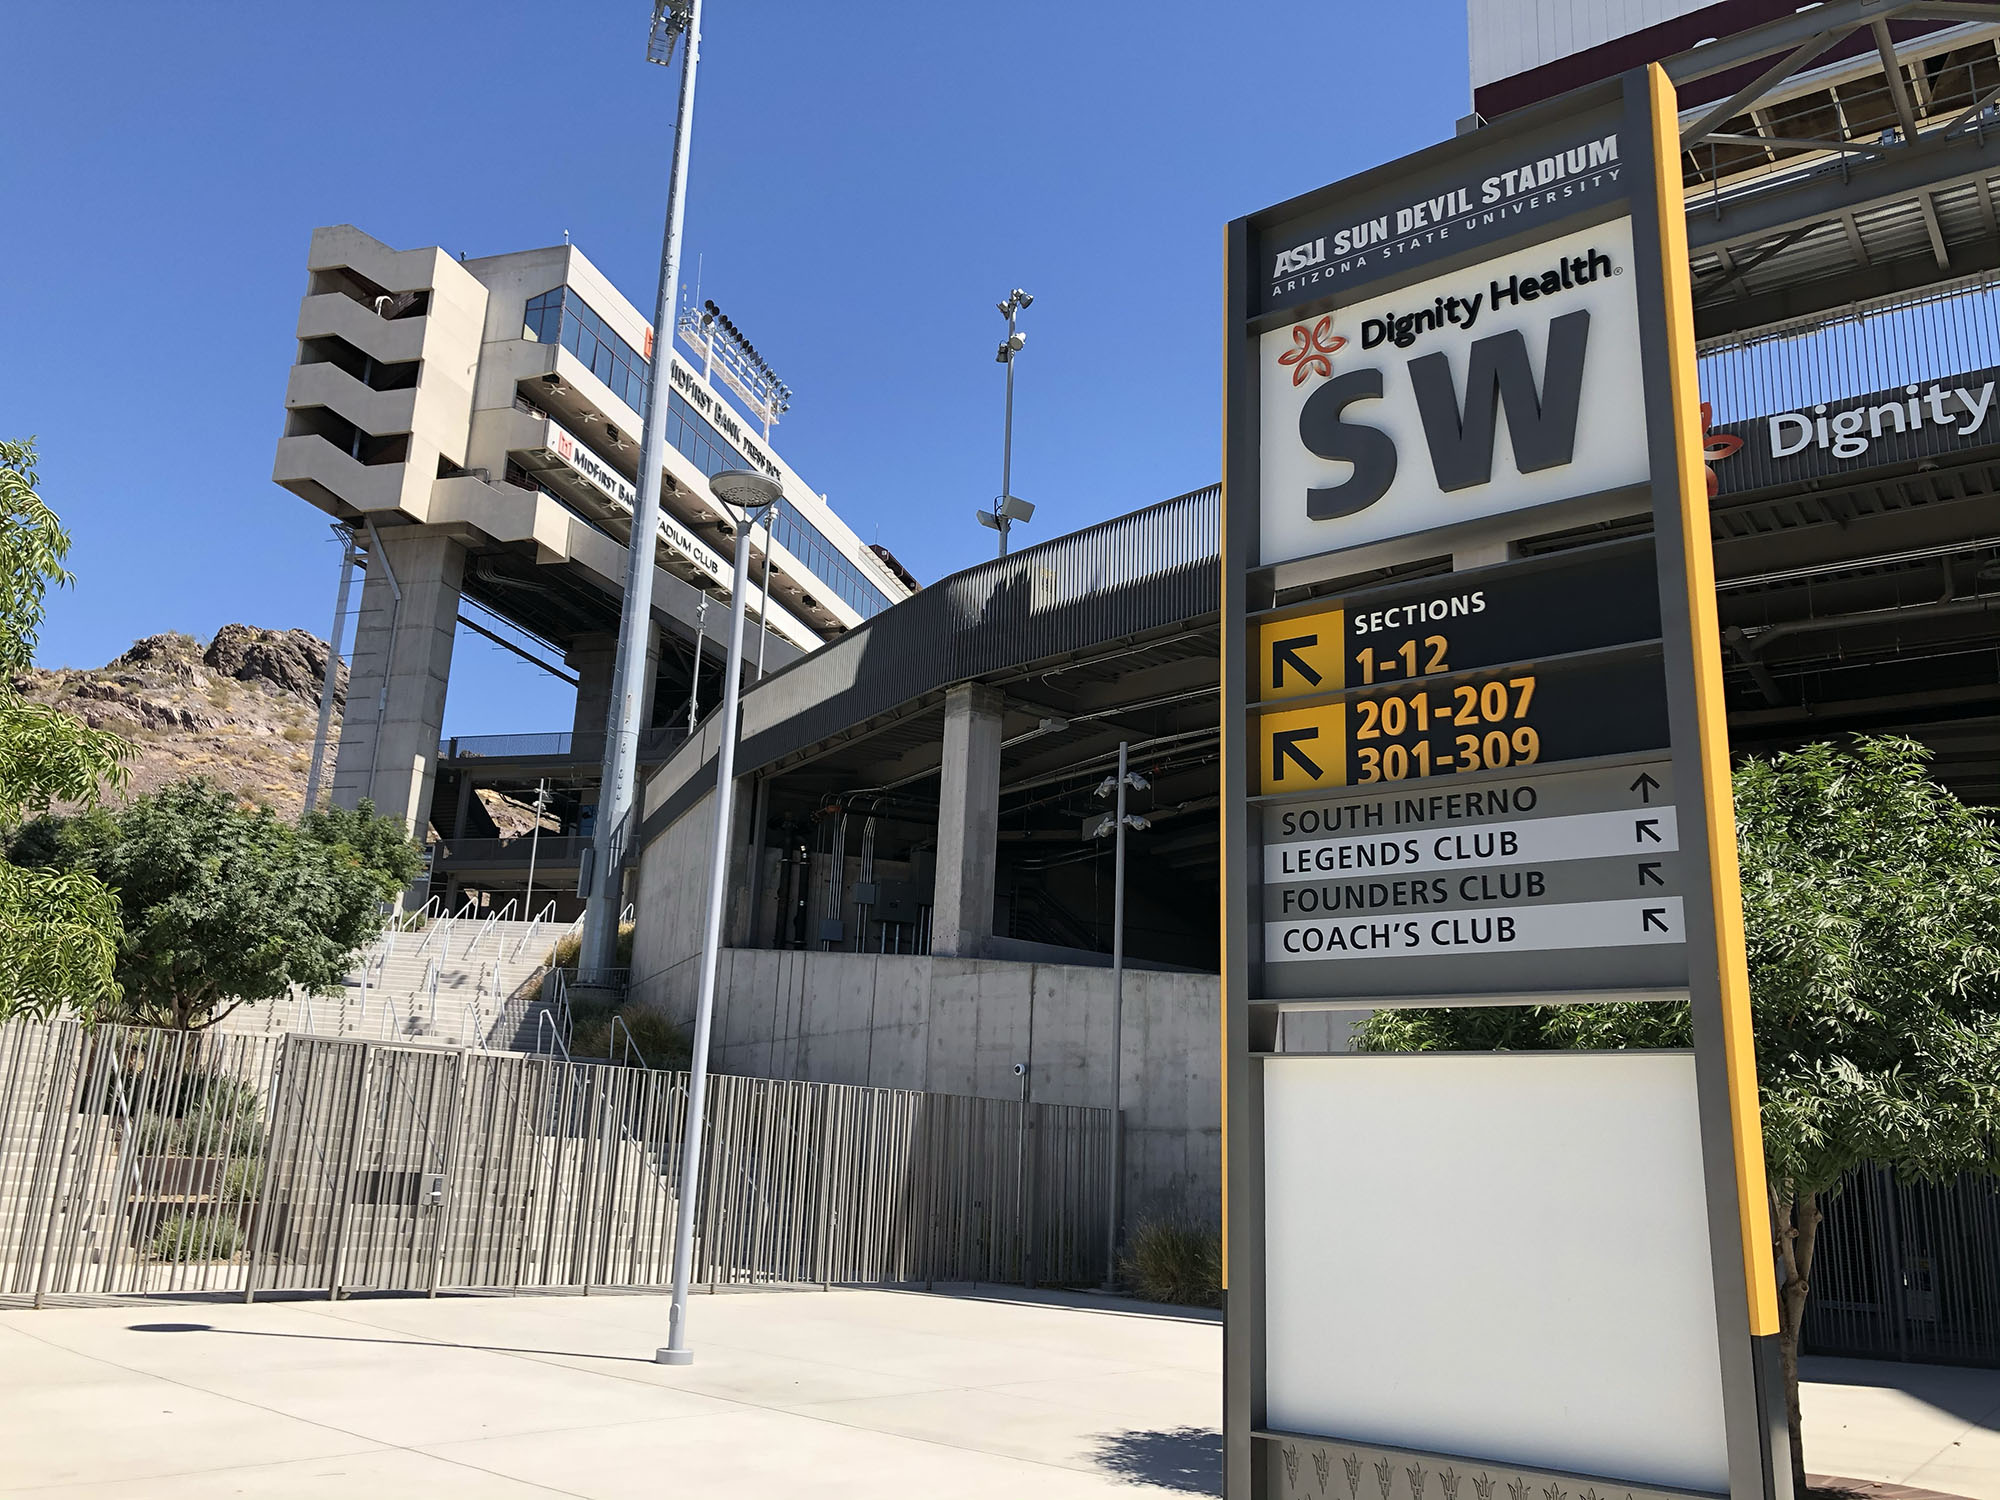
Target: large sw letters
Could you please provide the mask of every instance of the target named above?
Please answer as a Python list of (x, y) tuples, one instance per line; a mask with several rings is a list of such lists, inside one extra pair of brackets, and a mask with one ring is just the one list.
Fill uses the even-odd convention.
[[(1528, 473), (1567, 465), (1573, 459), (1590, 322), (1590, 311), (1581, 308), (1551, 320), (1544, 372), (1538, 383), (1522, 332), (1510, 329), (1469, 343), (1465, 393), (1462, 405), (1447, 354), (1437, 351), (1408, 361), (1407, 366), (1438, 487), (1447, 493), (1488, 483), (1492, 475), (1498, 411), (1504, 405), (1517, 470)], [(1368, 367), (1327, 379), (1306, 401), (1298, 419), (1301, 442), (1318, 458), (1352, 463), (1354, 473), (1341, 484), (1307, 490), (1307, 514), (1316, 521), (1355, 514), (1380, 500), (1393, 485), (1400, 461), (1392, 434), (1345, 418), (1350, 404), (1384, 396), (1384, 373)]]

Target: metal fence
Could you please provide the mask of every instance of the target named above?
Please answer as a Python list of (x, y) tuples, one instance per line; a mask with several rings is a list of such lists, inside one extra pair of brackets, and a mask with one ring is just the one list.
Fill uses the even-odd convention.
[(2000, 1366), (2000, 1185), (1990, 1178), (1965, 1177), (1943, 1185), (1899, 1183), (1887, 1169), (1869, 1168), (1850, 1174), (1842, 1191), (1828, 1204), (1817, 1242), (1803, 1333), (1803, 1346), (1814, 1353)]
[(1959, 283), (1808, 316), (1750, 334), (1712, 340), (1699, 350), (1699, 392), (1717, 426), (1950, 375), (2000, 364), (2000, 275), (1985, 273)]
[[(403, 1292), (663, 1286), (670, 1277), (686, 1075), (533, 1056), (308, 1036), (189, 1034), (66, 1022), (0, 1026), (0, 1303), (111, 1295)], [(952, 1280), (1086, 1284), (1101, 1280), (1111, 1121), (1108, 1110), (720, 1075), (711, 1080), (694, 1274), (701, 1283), (899, 1283)]]

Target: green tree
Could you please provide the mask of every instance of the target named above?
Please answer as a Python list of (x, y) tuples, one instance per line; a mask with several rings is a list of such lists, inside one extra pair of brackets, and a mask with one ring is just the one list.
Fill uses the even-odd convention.
[(124, 994), (117, 1018), (140, 1024), (196, 1030), (213, 1024), (241, 1005), (277, 998), (295, 984), (309, 993), (323, 993), (339, 985), (358, 952), (383, 929), (383, 908), (417, 873), (422, 855), (398, 822), (374, 815), (372, 808), (316, 810), (294, 826), (264, 809), (251, 809), (208, 781), (193, 778), (140, 798), (118, 813), (99, 810), (67, 819), (39, 818), (18, 835), (9, 854), (18, 864), (93, 876), (116, 891), (124, 922), (116, 973)]
[[(1856, 1167), (1887, 1166), (1905, 1180), (1940, 1181), (2000, 1164), (2000, 834), (1928, 776), (1926, 749), (1905, 738), (1860, 739), (1844, 751), (1822, 743), (1739, 765), (1734, 787), (1763, 1132), (1780, 1274), (1780, 1340), (1787, 1390), (1796, 1490), (1805, 1493), (1798, 1401), (1798, 1347), (1825, 1205)], [(1373, 1051), (1686, 1047), (1692, 1039), (1685, 1005), (1598, 1004), (1578, 1006), (1379, 1012), (1362, 1029), (1360, 1046)]]
[[(57, 709), (24, 701), (16, 680), (31, 667), (49, 587), (68, 585), (69, 535), (39, 494), (35, 450), (31, 441), (0, 441), (0, 826), (61, 801), (94, 806), (102, 786), (123, 786), (129, 745), (117, 736), (91, 728)], [(119, 930), (118, 907), (109, 889), (86, 871), (33, 870), (0, 860), (0, 1020), (15, 1014), (50, 1015), (69, 1006), (89, 1017), (118, 998), (114, 972)]]

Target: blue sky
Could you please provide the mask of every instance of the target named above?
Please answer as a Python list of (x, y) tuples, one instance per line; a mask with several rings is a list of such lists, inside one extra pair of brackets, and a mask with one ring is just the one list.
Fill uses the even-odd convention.
[[(1035, 293), (1018, 374), (1014, 490), (1041, 507), (1020, 541), (1041, 539), (1213, 481), (1218, 472), (1221, 233), (1228, 218), (1445, 137), (1466, 108), (1464, 9), (1458, 0), (1289, 6), (708, 0), (693, 146), (687, 266), (797, 393), (775, 443), (866, 539), (881, 539), (925, 582), (991, 555), (971, 512), (1000, 488), (1000, 299), (1016, 284)], [(206, 635), (228, 621), (327, 632), (337, 556), (323, 515), (269, 482), (310, 228), (347, 221), (400, 248), (434, 243), (474, 257), (573, 239), (643, 308), (652, 305), (675, 78), (643, 62), (648, 0), (290, 4), (0, 4), (11, 63), (0, 155), (0, 436), (39, 435), (45, 496), (73, 527), (78, 587), (54, 600), (39, 659), (46, 665), (100, 665), (139, 636), (171, 628)], [(571, 695), (554, 680), (461, 630), (446, 729), (457, 734), (566, 727)]]

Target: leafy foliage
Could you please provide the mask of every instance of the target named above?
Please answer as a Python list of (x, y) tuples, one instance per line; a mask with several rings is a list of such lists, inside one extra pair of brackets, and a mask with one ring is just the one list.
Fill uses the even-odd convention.
[[(1928, 777), (1924, 747), (1905, 739), (1875, 737), (1844, 751), (1822, 744), (1741, 764), (1735, 788), (1747, 945), (1769, 1177), (1778, 1191), (1826, 1193), (1857, 1165), (1873, 1162), (1928, 1181), (1992, 1167), (2000, 1130), (2000, 834)], [(1685, 1006), (1614, 1005), (1380, 1012), (1362, 1029), (1367, 1050), (1685, 1047), (1692, 1041)]]
[(374, 816), (372, 808), (317, 810), (291, 826), (266, 809), (247, 810), (225, 791), (198, 778), (171, 785), (115, 814), (99, 810), (68, 819), (42, 818), (24, 828), (9, 853), (16, 863), (92, 875), (116, 889), (125, 925), (116, 971), (125, 994), (117, 1020), (190, 1029), (208, 1026), (242, 1003), (279, 998), (293, 985), (318, 994), (339, 985), (357, 952), (382, 930), (382, 906), (415, 876), (422, 856), (398, 822)]
[[(1906, 1179), (1939, 1180), (2000, 1165), (2000, 833), (1929, 778), (1924, 747), (1904, 738), (1859, 739), (1845, 750), (1822, 744), (1740, 764), (1734, 780), (1746, 937), (1766, 1158), (1782, 1270), (1781, 1339), (1791, 1396), (1794, 1467), (1804, 1485), (1797, 1425), (1796, 1356), (1823, 1203), (1863, 1163), (1889, 1167)], [(1685, 1047), (1692, 1041), (1686, 1006), (1606, 1005), (1381, 1012), (1362, 1028), (1358, 1045), (1374, 1051)]]
[[(122, 786), (130, 745), (48, 706), (26, 703), (14, 685), (16, 675), (31, 668), (48, 589), (72, 581), (64, 564), (71, 542), (55, 513), (40, 499), (33, 442), (0, 441), (0, 825), (61, 800), (93, 806), (104, 785)], [(119, 909), (106, 887), (88, 872), (33, 871), (0, 861), (0, 1019), (12, 1014), (47, 1015), (69, 1005), (88, 1015), (116, 999), (115, 964)]]

